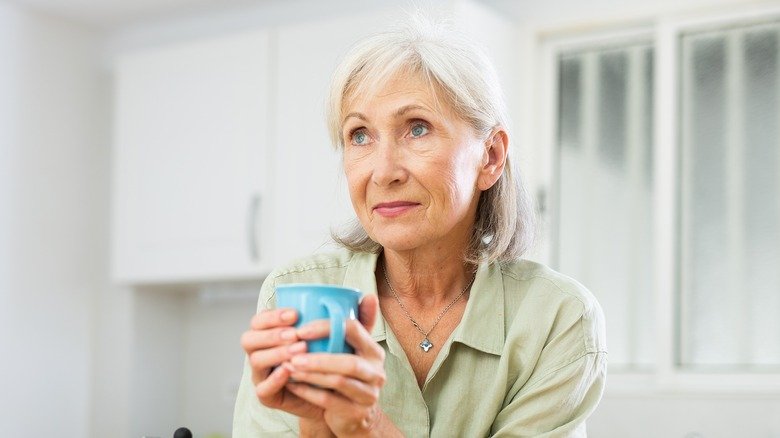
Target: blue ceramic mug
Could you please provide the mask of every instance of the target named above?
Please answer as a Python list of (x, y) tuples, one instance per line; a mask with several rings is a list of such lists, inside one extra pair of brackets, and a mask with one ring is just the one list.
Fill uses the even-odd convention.
[(297, 327), (315, 320), (326, 319), (330, 320), (330, 337), (322, 339), (307, 341), (307, 352), (346, 353), (353, 353), (353, 349), (345, 342), (346, 320), (351, 319), (357, 319), (359, 302), (362, 293), (356, 289), (334, 285), (316, 284), (285, 284), (276, 286), (276, 303), (278, 308), (294, 308), (298, 313), (298, 319), (295, 325)]

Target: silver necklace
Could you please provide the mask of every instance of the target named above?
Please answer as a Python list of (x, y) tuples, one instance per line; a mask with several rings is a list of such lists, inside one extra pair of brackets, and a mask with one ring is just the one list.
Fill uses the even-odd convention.
[(436, 319), (432, 327), (428, 331), (424, 331), (418, 323), (412, 317), (401, 301), (398, 295), (390, 283), (388, 278), (386, 266), (384, 266), (383, 271), (384, 277), (389, 288), (392, 294), (407, 317), (418, 331), (423, 335), (424, 339), (419, 345), (422, 350), (427, 353), (433, 346), (428, 337), (445, 314), (465, 293), (471, 286), (475, 279), (475, 274), (466, 286), (453, 301), (449, 303)]

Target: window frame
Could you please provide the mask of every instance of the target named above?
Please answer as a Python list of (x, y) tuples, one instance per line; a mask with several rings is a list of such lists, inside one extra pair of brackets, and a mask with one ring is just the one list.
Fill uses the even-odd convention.
[(706, 10), (639, 18), (625, 17), (608, 23), (585, 26), (580, 23), (564, 26), (531, 28), (528, 33), (533, 39), (534, 67), (528, 76), (539, 86), (534, 98), (526, 100), (526, 113), (534, 115), (520, 127), (532, 131), (530, 137), (541, 148), (537, 153), (537, 184), (549, 193), (549, 207), (543, 221), (549, 226), (543, 230), (548, 262), (552, 260), (552, 243), (557, 236), (559, 206), (558, 167), (558, 60), (561, 53), (603, 45), (624, 45), (643, 42), (654, 46), (654, 67), (653, 106), (655, 110), (653, 132), (653, 168), (654, 212), (653, 221), (656, 243), (654, 251), (655, 307), (655, 359), (653, 369), (647, 372), (619, 371), (610, 372), (608, 390), (611, 394), (634, 395), (663, 394), (780, 395), (780, 370), (768, 372), (725, 372), (700, 370), (681, 366), (678, 336), (680, 316), (681, 288), (680, 226), (681, 154), (681, 38), (683, 34), (780, 20), (780, 4), (769, 5), (736, 5), (716, 11)]

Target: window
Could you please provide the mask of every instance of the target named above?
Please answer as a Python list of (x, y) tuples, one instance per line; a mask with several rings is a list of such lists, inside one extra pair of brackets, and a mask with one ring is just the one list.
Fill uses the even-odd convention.
[(632, 389), (646, 386), (698, 390), (773, 391), (780, 389), (780, 249), (780, 6), (757, 6), (738, 11), (723, 11), (711, 16), (663, 17), (634, 31), (608, 31), (598, 35), (546, 36), (539, 76), (543, 83), (541, 136), (553, 153), (544, 156), (551, 174), (546, 180), (553, 188), (550, 225), (551, 265), (580, 281), (596, 295), (605, 310), (611, 373)]
[(627, 368), (651, 367), (653, 346), (652, 326), (653, 308), (652, 225), (651, 221), (652, 179), (652, 117), (653, 49), (648, 43), (627, 46), (598, 48), (561, 54), (559, 58), (558, 186), (559, 212), (556, 244), (557, 268), (582, 282), (597, 294), (606, 314), (611, 366)]
[(776, 23), (744, 26), (687, 34), (681, 36), (681, 134), (680, 309), (680, 362), (686, 366), (751, 367), (780, 364), (780, 244), (780, 81), (780, 25)]

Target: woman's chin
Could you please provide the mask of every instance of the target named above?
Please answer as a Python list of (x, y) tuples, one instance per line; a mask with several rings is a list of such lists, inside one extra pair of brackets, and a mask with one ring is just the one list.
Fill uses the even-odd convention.
[(401, 236), (390, 236), (386, 235), (372, 236), (372, 239), (381, 245), (386, 250), (396, 251), (398, 252), (414, 250), (418, 248), (424, 243), (417, 239), (410, 239), (408, 234)]

